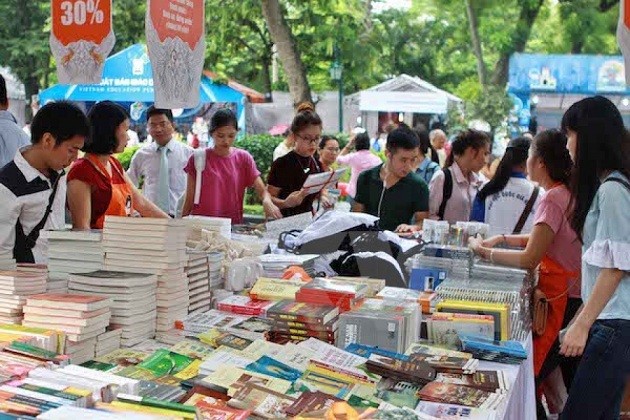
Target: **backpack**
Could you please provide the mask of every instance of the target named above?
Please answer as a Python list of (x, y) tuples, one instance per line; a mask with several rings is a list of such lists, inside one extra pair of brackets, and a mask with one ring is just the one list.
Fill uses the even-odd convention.
[(445, 176), (443, 187), (443, 196), (442, 201), (439, 208), (437, 216), (438, 216), (438, 220), (444, 220), (445, 209), (449, 199), (451, 198), (453, 189), (453, 180), (452, 173), (450, 168), (445, 168), (443, 172)]

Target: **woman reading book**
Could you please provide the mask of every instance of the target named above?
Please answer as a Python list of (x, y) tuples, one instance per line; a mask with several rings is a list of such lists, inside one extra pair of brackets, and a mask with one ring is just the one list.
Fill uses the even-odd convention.
[(291, 216), (312, 211), (314, 201), (321, 193), (324, 206), (329, 204), (324, 191), (310, 195), (307, 190), (302, 188), (309, 175), (323, 172), (322, 166), (314, 156), (322, 136), (322, 121), (311, 103), (303, 103), (298, 108), (297, 113), (292, 122), (289, 136), (295, 138), (295, 147), (291, 152), (275, 161), (271, 167), (268, 179), (268, 190), (272, 197), (273, 203), (280, 208), (283, 216)]
[[(217, 111), (211, 118), (209, 131), (214, 141), (214, 147), (198, 151), (189, 160), (185, 170), (188, 175), (187, 188), (182, 212), (183, 216), (191, 215), (230, 218), (233, 224), (243, 224), (243, 201), (246, 189), (253, 187), (261, 199), (266, 217), (271, 219), (282, 218), (281, 213), (269, 196), (253, 158), (248, 152), (239, 148), (233, 147), (238, 131), (237, 117), (232, 110), (225, 108)], [(197, 181), (201, 183), (200, 194), (197, 201), (195, 194), (197, 187)], [(201, 157), (201, 166), (195, 163)]]
[(562, 128), (569, 138), (568, 148), (575, 165), (571, 186), (571, 198), (574, 205), (570, 223), (582, 241), (582, 298), (585, 304), (562, 339), (561, 353), (569, 357), (582, 356), (561, 419), (587, 418), (610, 419), (619, 417), (623, 391), (630, 374), (630, 140), (619, 111), (611, 101), (601, 96), (580, 100), (568, 109), (562, 120)]
[[(534, 336), (534, 367), (537, 383), (542, 383), (545, 379), (560, 363), (568, 386), (576, 369), (573, 361), (560, 362), (558, 337), (560, 330), (568, 324), (580, 306), (580, 264), (581, 252), (579, 240), (568, 219), (570, 196), (568, 187), (572, 164), (571, 159), (566, 148), (566, 137), (558, 130), (548, 130), (537, 135), (531, 145), (527, 162), (527, 170), (532, 180), (539, 183), (546, 191), (540, 202), (536, 211), (531, 234), (519, 235), (496, 235), (484, 241), (477, 239), (471, 240), (471, 245), (476, 254), (494, 263), (510, 266), (532, 269), (539, 267), (539, 278), (538, 287), (546, 296), (549, 301), (549, 308), (544, 334)], [(497, 245), (506, 245), (520, 250), (498, 249)], [(542, 406), (538, 400), (540, 410)]]
[(132, 216), (135, 210), (143, 217), (168, 218), (168, 215), (144, 197), (127, 176), (121, 164), (113, 155), (124, 150), (128, 141), (129, 117), (122, 107), (112, 102), (104, 101), (94, 105), (88, 113), (92, 133), (82, 149), (85, 153), (84, 157), (75, 162), (68, 174), (67, 200), (72, 219), (73, 229), (102, 229), (105, 215)]

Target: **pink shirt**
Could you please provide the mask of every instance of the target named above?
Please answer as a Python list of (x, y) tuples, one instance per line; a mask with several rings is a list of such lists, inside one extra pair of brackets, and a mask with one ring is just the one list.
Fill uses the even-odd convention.
[(356, 196), (356, 191), (357, 181), (360, 173), (368, 169), (370, 169), (382, 163), (380, 159), (368, 150), (360, 150), (360, 151), (337, 157), (337, 162), (342, 165), (350, 166), (351, 170), (351, 175), (347, 191), (349, 195), (353, 198)]
[[(553, 231), (555, 235), (553, 240), (547, 252), (548, 256), (567, 270), (573, 272), (580, 273), (581, 269), (581, 245), (574, 231), (571, 227), (567, 218), (567, 211), (570, 200), (570, 191), (563, 185), (552, 188), (546, 192), (540, 201), (535, 216), (534, 226), (543, 223), (549, 226)], [(569, 292), (570, 297), (580, 298), (581, 284), (579, 275), (576, 284)], [(574, 280), (570, 280), (572, 285)]]
[[(481, 188), (482, 182), (476, 174), (472, 173), (466, 178), (456, 162), (450, 168), (452, 174), (453, 184), (452, 194), (446, 205), (444, 213), (444, 220), (448, 221), (450, 224), (454, 224), (458, 221), (469, 221), (473, 202), (479, 189)], [(430, 217), (437, 220), (440, 206), (442, 202), (445, 176), (444, 171), (450, 170), (445, 168), (443, 171), (436, 172), (429, 185), (430, 190), (429, 205)]]
[[(231, 218), (233, 224), (239, 224), (243, 222), (243, 201), (246, 188), (251, 187), (260, 175), (252, 156), (245, 150), (234, 148), (228, 156), (222, 157), (214, 153), (213, 149), (207, 148), (206, 153), (206, 164), (202, 176), (202, 182), (200, 204), (193, 207), (192, 214), (206, 216)], [(193, 155), (189, 160), (184, 170), (191, 176), (196, 177), (196, 172)]]

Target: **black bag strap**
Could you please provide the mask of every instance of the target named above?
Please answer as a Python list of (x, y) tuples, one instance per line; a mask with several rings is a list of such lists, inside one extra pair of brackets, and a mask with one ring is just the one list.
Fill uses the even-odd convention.
[(624, 186), (630, 191), (630, 183), (620, 178), (614, 177), (609, 177), (603, 182), (616, 182)]
[(520, 234), (529, 216), (538, 197), (539, 193), (539, 187), (535, 187), (516, 225), (512, 233), (514, 235)]
[(61, 173), (54, 182), (53, 187), (46, 210), (43, 217), (40, 221), (32, 230), (26, 238), (26, 242), (30, 249), (34, 248), (35, 245), (39, 237), (41, 229), (44, 227), (48, 219), (52, 209), (58, 188), (59, 181), (63, 175)]
[(438, 213), (438, 220), (443, 220), (446, 207), (447, 204), (452, 195), (453, 186), (453, 182), (452, 173), (450, 168), (445, 168), (444, 173), (445, 177), (443, 187), (443, 194), (442, 201), (439, 208)]

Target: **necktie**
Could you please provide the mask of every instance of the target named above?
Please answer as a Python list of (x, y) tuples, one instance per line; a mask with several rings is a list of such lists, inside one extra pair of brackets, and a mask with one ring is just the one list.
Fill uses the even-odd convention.
[(168, 159), (167, 155), (168, 151), (167, 147), (163, 146), (158, 149), (158, 151), (160, 154), (160, 163), (158, 176), (157, 195), (157, 200), (156, 204), (164, 211), (169, 214), (169, 176)]

